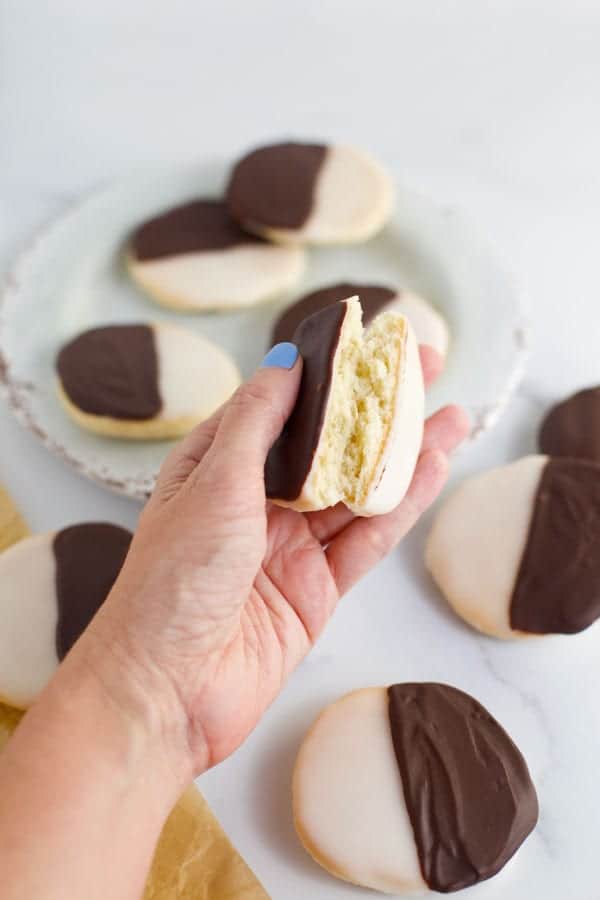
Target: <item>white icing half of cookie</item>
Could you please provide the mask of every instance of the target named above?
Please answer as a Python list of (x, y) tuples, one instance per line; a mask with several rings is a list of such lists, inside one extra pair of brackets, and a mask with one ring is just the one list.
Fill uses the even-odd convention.
[(387, 688), (370, 688), (353, 692), (325, 709), (311, 728), (300, 749), (293, 776), (293, 802), (295, 823), (299, 836), (309, 853), (332, 874), (348, 881), (388, 893), (421, 893), (427, 890), (420, 868), (416, 845), (406, 806), (401, 777), (393, 750), (388, 711)]
[(58, 665), (55, 639), (58, 611), (55, 589), (55, 560), (52, 548), (54, 534), (50, 533), (25, 539), (6, 550), (0, 557), (0, 698), (13, 705), (22, 708), (28, 707), (47, 683)]
[(160, 417), (165, 420), (174, 420), (194, 415), (199, 421), (208, 417), (234, 392), (240, 382), (240, 374), (231, 357), (217, 345), (198, 334), (166, 323), (153, 325), (158, 364), (159, 391), (162, 402)]
[(271, 246), (251, 243), (218, 250), (209, 250), (183, 254), (152, 260), (138, 260), (129, 254), (127, 261), (128, 270), (133, 279), (160, 305), (183, 311), (227, 310), (255, 305), (292, 289), (303, 272), (305, 261), (304, 251), (298, 247)]
[(526, 635), (510, 628), (510, 609), (512, 595), (529, 531), (537, 488), (548, 457), (541, 455), (530, 455), (513, 463), (486, 471), (466, 479), (443, 504), (436, 517), (427, 541), (425, 556), (426, 565), (443, 594), (457, 613), (477, 630), (497, 637), (512, 638)]
[[(409, 322), (405, 320), (407, 324), (405, 340), (400, 359), (400, 367), (389, 434), (378, 462), (369, 492), (358, 510), (362, 515), (377, 515), (391, 511), (397, 506), (408, 490), (414, 471), (422, 443), (424, 411), (424, 385), (418, 347), (414, 332)], [(369, 328), (378, 328), (377, 318)], [(379, 321), (385, 327), (385, 317)]]

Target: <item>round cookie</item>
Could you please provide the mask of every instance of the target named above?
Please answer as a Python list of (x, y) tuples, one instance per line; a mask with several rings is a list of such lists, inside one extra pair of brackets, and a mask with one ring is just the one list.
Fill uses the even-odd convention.
[(203, 337), (180, 327), (163, 323), (149, 324), (113, 325), (91, 329), (80, 334), (63, 347), (57, 357), (56, 366), (59, 378), (59, 395), (70, 416), (83, 428), (110, 437), (147, 440), (173, 438), (187, 433), (199, 422), (207, 418), (228, 399), (240, 383), (240, 375), (232, 359), (220, 348)]
[(407, 317), (412, 326), (418, 343), (433, 347), (442, 357), (446, 356), (448, 344), (448, 330), (445, 320), (428, 302), (413, 292), (376, 285), (341, 282), (315, 291), (305, 295), (284, 310), (274, 324), (272, 336), (272, 344), (284, 341), (291, 341), (296, 329), (304, 319), (331, 304), (355, 295), (359, 297), (363, 311), (363, 323), (366, 327), (379, 313), (390, 310), (402, 313)]
[(277, 504), (303, 511), (323, 509), (343, 501), (356, 515), (367, 516), (389, 512), (400, 503), (410, 483), (422, 441), (424, 414), (424, 389), (417, 344), (411, 328), (403, 315), (388, 311), (374, 318), (368, 328), (362, 330), (360, 301), (355, 297), (330, 305), (304, 320), (293, 336), (303, 360), (302, 378), (295, 406), (282, 433), (271, 449), (265, 467), (266, 495)]
[(114, 525), (102, 523), (86, 523), (69, 527), (57, 532), (26, 538), (11, 547), (0, 556), (0, 582), (2, 586), (0, 597), (0, 699), (21, 709), (30, 706), (106, 598), (123, 564), (132, 536), (129, 531)]
[(538, 813), (537, 796), (523, 756), (497, 721), (472, 697), (451, 686), (435, 683), (405, 683), (354, 691), (326, 708), (316, 720), (300, 748), (293, 775), (293, 805), (295, 826), (302, 843), (315, 860), (337, 878), (387, 893), (412, 894), (431, 890), (448, 893), (492, 877), (505, 865), (535, 826)]
[(600, 462), (600, 385), (577, 392), (552, 408), (545, 417), (540, 428), (538, 441), (540, 452), (555, 456), (580, 458)]
[(187, 312), (211, 310), (222, 311), (255, 305), (293, 288), (304, 268), (304, 254), (301, 248), (275, 246), (242, 230), (231, 218), (224, 203), (216, 200), (196, 200), (166, 212), (140, 226), (133, 234), (126, 253), (126, 263), (131, 278), (160, 305)]
[(243, 228), (282, 244), (341, 244), (365, 241), (376, 234), (390, 218), (393, 205), (393, 187), (390, 177), (377, 163), (357, 150), (346, 146), (297, 143), (281, 143), (258, 148), (242, 158), (234, 167), (227, 190), (226, 198), (230, 214)]
[(426, 564), (438, 586), (456, 613), (478, 630), (495, 637), (510, 638), (549, 634), (573, 634), (590, 626), (600, 615), (600, 465), (588, 461), (533, 455), (466, 479), (444, 503), (438, 513), (427, 541), (425, 556)]

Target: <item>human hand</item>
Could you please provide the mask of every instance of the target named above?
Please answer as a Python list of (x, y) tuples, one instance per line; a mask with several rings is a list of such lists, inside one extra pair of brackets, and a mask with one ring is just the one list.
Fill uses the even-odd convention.
[[(447, 456), (467, 434), (468, 422), (460, 407), (445, 407), (427, 420), (421, 454), (407, 495), (395, 511), (373, 519), (356, 518), (342, 505), (320, 512), (303, 514), (266, 503), (263, 472), (266, 455), (294, 405), (302, 366), (298, 358), (289, 369), (272, 365), (259, 369), (213, 417), (196, 428), (171, 454), (162, 468), (156, 488), (141, 517), (128, 558), (113, 591), (84, 637), (90, 650), (95, 643), (103, 652), (88, 654), (93, 666), (108, 655), (119, 679), (108, 675), (106, 665), (100, 675), (113, 691), (126, 695), (129, 682), (162, 719), (164, 733), (173, 733), (178, 722), (186, 739), (172, 741), (175, 764), (195, 775), (225, 758), (245, 739), (284, 684), (287, 676), (312, 647), (344, 593), (399, 542), (441, 490), (447, 475)], [(433, 350), (420, 348), (426, 383), (438, 373), (440, 360)]]

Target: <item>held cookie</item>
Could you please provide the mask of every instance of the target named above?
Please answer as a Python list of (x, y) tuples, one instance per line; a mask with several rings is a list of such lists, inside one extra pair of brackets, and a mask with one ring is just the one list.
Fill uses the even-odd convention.
[(278, 242), (288, 244), (341, 244), (365, 241), (376, 234), (385, 224), (391, 215), (393, 202), (393, 187), (388, 174), (375, 162), (358, 151), (345, 146), (296, 143), (283, 143), (258, 148), (241, 159), (234, 167), (227, 190), (227, 203), (232, 216), (243, 228)]
[(354, 295), (359, 296), (363, 312), (363, 323), (365, 327), (380, 313), (386, 311), (396, 311), (406, 315), (415, 333), (417, 343), (433, 347), (442, 357), (446, 356), (448, 344), (448, 330), (444, 319), (428, 302), (413, 292), (394, 289), (379, 285), (367, 285), (342, 282), (318, 290), (304, 296), (283, 311), (273, 328), (272, 344), (284, 341), (291, 341), (295, 330), (305, 318), (334, 303)]
[(578, 392), (552, 408), (546, 416), (541, 425), (538, 440), (540, 452), (555, 456), (580, 458), (600, 462), (600, 385)]
[(86, 523), (69, 527), (55, 533), (26, 538), (1, 554), (0, 562), (0, 699), (19, 708), (26, 708), (32, 703), (106, 598), (123, 564), (132, 536), (130, 532), (114, 525), (102, 523)]
[(361, 323), (361, 305), (356, 297), (329, 306), (304, 320), (293, 336), (303, 360), (302, 378), (296, 404), (284, 429), (268, 455), (265, 471), (267, 496), (276, 503), (303, 511), (324, 509), (341, 501), (358, 515), (367, 516), (388, 512), (400, 503), (410, 483), (422, 441), (424, 410), (424, 388), (416, 339), (405, 317), (395, 312), (385, 312), (374, 319), (365, 331)]
[(295, 826), (302, 843), (315, 860), (336, 877), (383, 892), (410, 894), (431, 890), (448, 893), (495, 876), (516, 851), (537, 823), (538, 807), (536, 793), (523, 756), (497, 721), (472, 697), (449, 685), (433, 683), (405, 683), (354, 691), (323, 710), (301, 745), (293, 776), (293, 805)]
[(535, 455), (466, 479), (443, 505), (437, 515), (426, 545), (426, 564), (438, 586), (456, 613), (477, 629), (494, 637), (509, 638), (558, 633), (573, 634), (590, 626), (600, 615), (600, 465), (586, 461)]
[(291, 288), (297, 281), (304, 267), (304, 253), (300, 248), (278, 247), (244, 231), (232, 220), (223, 201), (197, 200), (171, 210), (141, 225), (132, 236), (126, 255), (127, 268), (132, 279), (160, 305), (188, 312), (208, 310), (224, 311), (236, 308), (251, 306), (269, 299)]
[(83, 332), (63, 347), (58, 355), (56, 366), (60, 382), (59, 395), (69, 414), (81, 427), (106, 436), (133, 439), (161, 439), (178, 437), (188, 432), (199, 422), (210, 416), (233, 392), (240, 383), (240, 375), (232, 359), (220, 348), (201, 336), (176, 326), (161, 324), (110, 325)]

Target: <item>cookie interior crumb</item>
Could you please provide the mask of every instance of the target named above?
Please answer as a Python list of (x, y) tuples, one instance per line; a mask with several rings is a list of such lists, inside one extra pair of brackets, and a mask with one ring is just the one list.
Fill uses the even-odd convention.
[(324, 508), (340, 501), (350, 504), (362, 503), (371, 488), (391, 428), (403, 349), (408, 334), (405, 318), (393, 312), (384, 313), (377, 317), (367, 329), (363, 329), (361, 308), (358, 299), (352, 298), (348, 304), (349, 310), (344, 324), (334, 365), (327, 411), (311, 480), (318, 501)]

